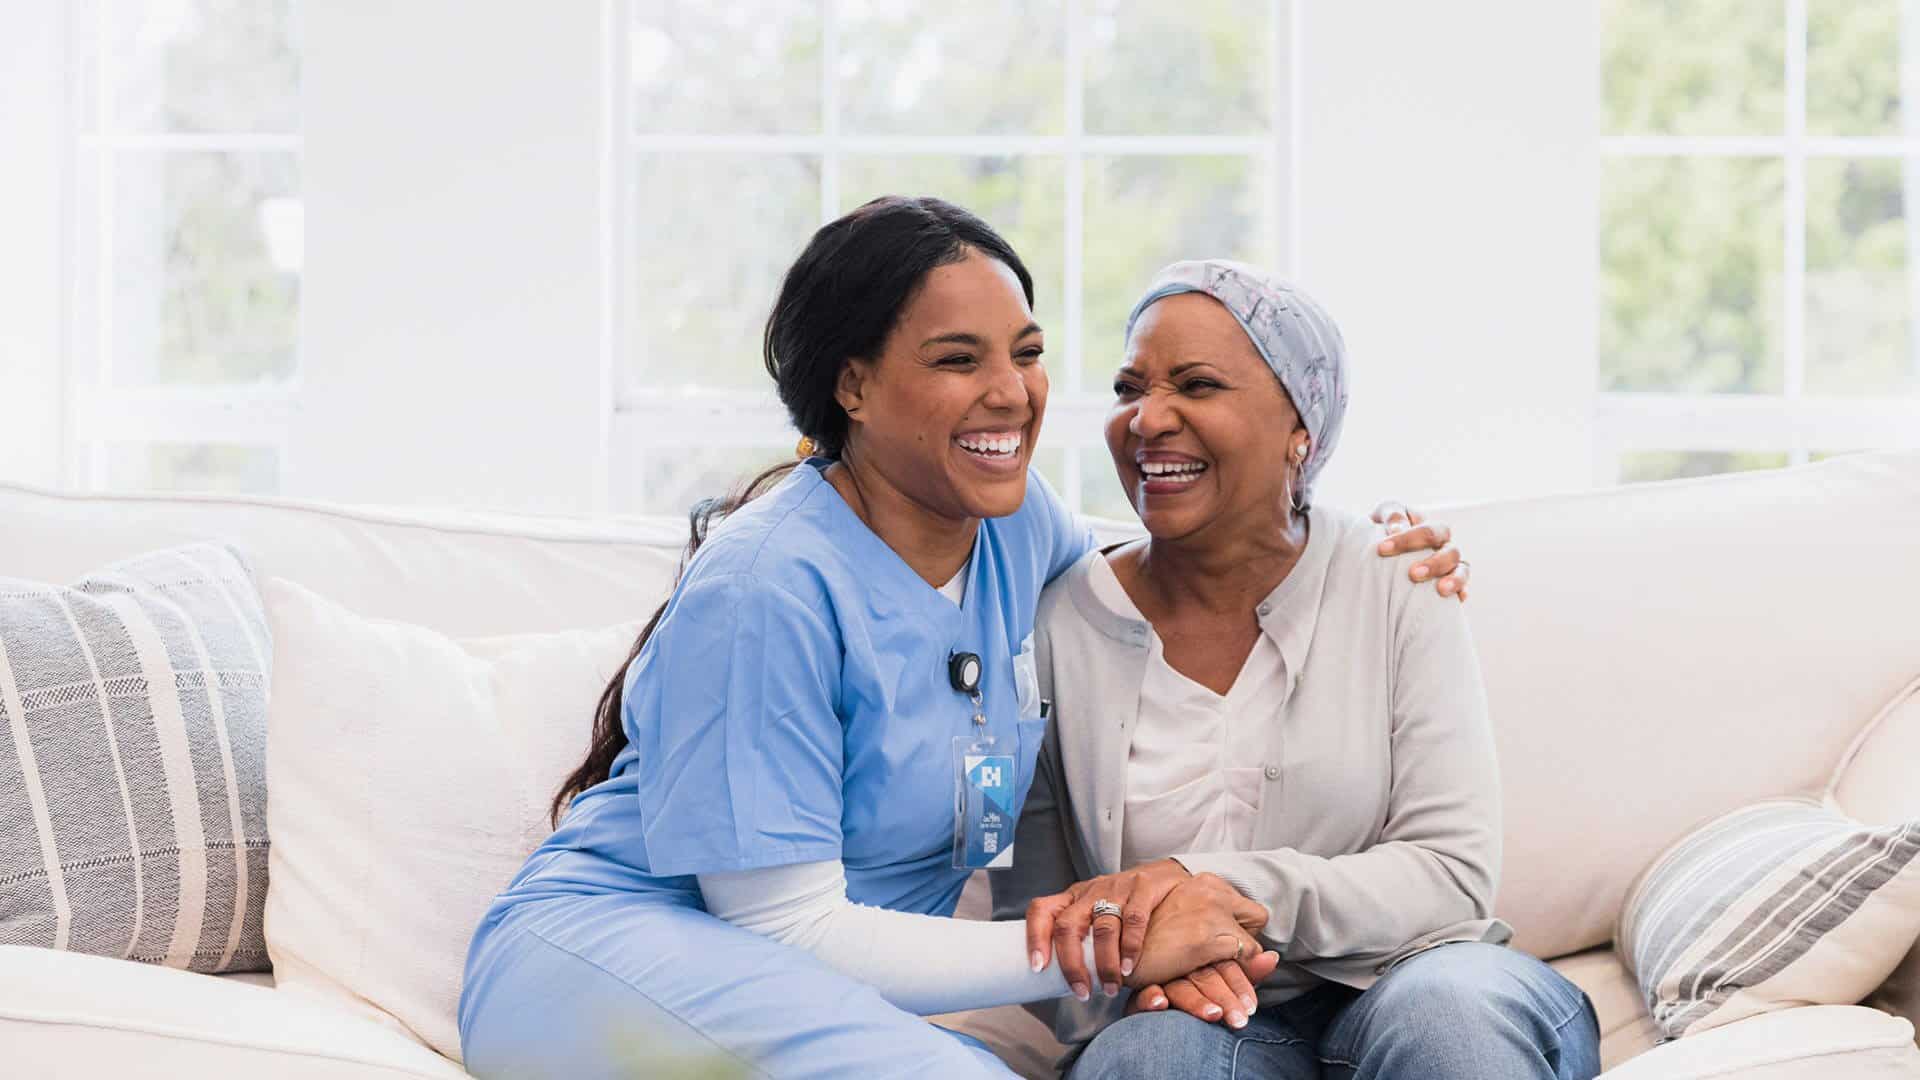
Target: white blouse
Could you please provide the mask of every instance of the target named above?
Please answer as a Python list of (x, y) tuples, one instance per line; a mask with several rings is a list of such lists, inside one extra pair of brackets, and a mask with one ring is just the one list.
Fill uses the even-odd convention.
[[(1224, 697), (1178, 672), (1166, 660), (1158, 633), (1152, 635), (1140, 697), (1140, 709), (1127, 764), (1125, 812), (1122, 821), (1122, 864), (1129, 867), (1182, 852), (1237, 852), (1250, 850), (1265, 783), (1261, 764), (1268, 751), (1268, 725), (1275, 722), (1286, 699), (1287, 673), (1282, 653), (1267, 634), (1262, 634)], [(1122, 617), (1145, 621), (1105, 558), (1091, 559), (1090, 583), (1096, 599)]]

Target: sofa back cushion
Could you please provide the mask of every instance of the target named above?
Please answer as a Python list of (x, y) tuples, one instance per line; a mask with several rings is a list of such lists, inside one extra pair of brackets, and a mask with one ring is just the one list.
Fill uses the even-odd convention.
[(483, 636), (604, 625), (646, 617), (667, 595), (686, 535), (685, 520), (527, 516), (433, 509), (377, 510), (295, 500), (222, 496), (180, 496), (58, 493), (0, 483), (0, 575), (65, 582), (99, 564), (154, 549), (197, 540), (218, 540), (240, 549), (261, 577), (276, 576), (298, 581), (367, 615), (411, 622), (459, 636)]
[[(1843, 750), (1872, 715), (1916, 673), (1913, 612), (1920, 611), (1920, 574), (1913, 569), (1914, 536), (1920, 536), (1920, 452), (1848, 456), (1800, 468), (1454, 508), (1445, 513), (1474, 568), (1468, 612), (1482, 664), (1500, 754), (1505, 808), (1505, 860), (1497, 911), (1516, 928), (1516, 946), (1549, 958), (1605, 943), (1628, 884), (1656, 855), (1696, 823), (1757, 800), (1787, 793), (1818, 793)], [(1909, 762), (1904, 773), (1920, 785), (1920, 768)]]
[[(1858, 738), (1834, 772), (1827, 798), (1848, 815), (1879, 826), (1920, 819), (1920, 725), (1920, 677), (1897, 693)], [(1920, 945), (1916, 945), (1865, 1003), (1920, 1025)], [(1916, 664), (1920, 666), (1920, 649), (1916, 649)]]
[[(1518, 946), (1550, 958), (1606, 943), (1624, 892), (1640, 869), (1692, 824), (1772, 794), (1817, 790), (1839, 754), (1874, 711), (1914, 674), (1910, 612), (1920, 609), (1920, 576), (1909, 569), (1912, 538), (1920, 533), (1920, 453), (1847, 456), (1803, 468), (1456, 507), (1444, 510), (1475, 570), (1468, 610), (1483, 666), (1502, 766), (1507, 828), (1499, 913), (1515, 925)], [(0, 484), (0, 571), (60, 580), (100, 561), (186, 538), (226, 537), (251, 555), (259, 571), (295, 580), (360, 613), (414, 623), (460, 637), (544, 631), (644, 619), (667, 592), (685, 532), (682, 520), (585, 520), (417, 511), (371, 511), (269, 499), (59, 495)]]

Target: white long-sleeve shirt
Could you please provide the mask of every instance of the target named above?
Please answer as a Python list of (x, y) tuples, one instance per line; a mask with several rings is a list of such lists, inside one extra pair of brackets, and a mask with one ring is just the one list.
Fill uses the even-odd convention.
[[(1054, 958), (1037, 973), (1031, 968), (1023, 921), (988, 922), (903, 912), (853, 903), (847, 896), (843, 864), (837, 859), (698, 876), (708, 912), (732, 924), (807, 951), (840, 972), (875, 987), (892, 1005), (921, 1016), (1008, 1004), (1020, 1004), (1060, 997), (1071, 992)], [(1083, 947), (1090, 976), (1095, 971), (1090, 934)]]

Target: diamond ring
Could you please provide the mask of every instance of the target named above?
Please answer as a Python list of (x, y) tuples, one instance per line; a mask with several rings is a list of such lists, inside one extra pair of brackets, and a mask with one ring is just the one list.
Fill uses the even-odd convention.
[(1103, 899), (1095, 902), (1092, 906), (1092, 918), (1096, 919), (1103, 916), (1112, 916), (1118, 918), (1122, 916), (1122, 910), (1120, 906), (1110, 900)]

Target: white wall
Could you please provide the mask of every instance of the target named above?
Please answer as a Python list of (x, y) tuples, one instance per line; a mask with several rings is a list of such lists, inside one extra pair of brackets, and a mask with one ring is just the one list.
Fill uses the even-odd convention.
[(65, 20), (60, 5), (10, 0), (0, 5), (0, 100), (0, 478), (52, 485), (61, 479), (66, 403), (62, 370), (63, 279), (62, 240), (65, 190)]
[(1362, 0), (1302, 3), (1299, 277), (1330, 308), (1346, 334), (1354, 367), (1350, 421), (1323, 488), (1333, 502), (1363, 502), (1390, 495), (1427, 503), (1585, 487), (1591, 475), (1597, 305), (1597, 23), (1592, 4), (1497, 0), (1468, 4)]
[(602, 5), (472, 3), (461, 0), (329, 0), (302, 7), (306, 230), (302, 339), (303, 375), (283, 481), (288, 494), (372, 502), (437, 502), (567, 511), (590, 509), (600, 497), (601, 426), (609, 415), (602, 364)]

